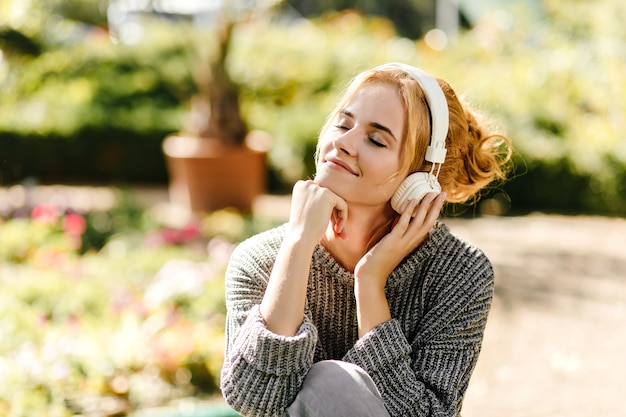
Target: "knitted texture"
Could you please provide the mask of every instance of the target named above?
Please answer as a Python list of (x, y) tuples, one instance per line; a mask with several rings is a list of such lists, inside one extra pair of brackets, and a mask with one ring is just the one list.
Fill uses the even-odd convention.
[(378, 326), (359, 339), (354, 292), (354, 275), (346, 270), (321, 246), (317, 245), (312, 255), (304, 317), (298, 333), (291, 338), (274, 334), (265, 327), (259, 308), (278, 251), (286, 231), (285, 225), (259, 234), (241, 243), (232, 255), (226, 274), (226, 291), (227, 313), (225, 359), (221, 376), (222, 393), (229, 404), (244, 416), (282, 416), (286, 407), (294, 400), (310, 366), (320, 360), (337, 359), (353, 363), (364, 369), (373, 379), (391, 416), (455, 416), (459, 414), (463, 397), (478, 357), (493, 293), (494, 274), (490, 262), (480, 250), (452, 235), (446, 225), (438, 223), (433, 233), (423, 244), (400, 263), (388, 278), (385, 290), (392, 319)]

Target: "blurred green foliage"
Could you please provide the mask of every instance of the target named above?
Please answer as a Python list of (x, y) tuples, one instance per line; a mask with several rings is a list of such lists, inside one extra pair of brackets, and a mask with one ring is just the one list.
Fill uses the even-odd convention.
[[(0, 122), (0, 182), (12, 183), (32, 175), (45, 182), (64, 181), (166, 181), (166, 174), (160, 143), (164, 136), (178, 129), (186, 110), (181, 104), (193, 94), (194, 88), (188, 69), (184, 39), (173, 35), (171, 26), (159, 21), (151, 22), (150, 41), (135, 45), (116, 44), (110, 41), (106, 27), (94, 25), (107, 23), (93, 10), (97, 3), (92, 1), (15, 2), (4, 0), (0, 5), (4, 21), (0, 23), (0, 47), (4, 53), (0, 68), (0, 84), (2, 88)], [(78, 15), (92, 24), (88, 25), (82, 20), (73, 20)], [(93, 13), (79, 12), (84, 9)]]
[[(517, 152), (513, 179), (495, 191), (511, 201), (513, 211), (534, 210), (626, 215), (626, 145), (617, 135), (625, 126), (625, 30), (621, 22), (626, 14), (626, 4), (618, 0), (596, 2), (544, 1), (544, 18), (526, 17), (523, 9), (494, 12), (441, 51), (432, 48), (422, 39), (415, 41), (398, 36), (390, 21), (379, 17), (365, 17), (354, 12), (328, 13), (316, 19), (298, 19), (276, 16), (243, 22), (236, 28), (233, 46), (227, 63), (233, 79), (241, 88), (243, 110), (250, 127), (269, 131), (274, 137), (269, 157), (274, 178), (272, 192), (287, 192), (295, 179), (313, 175), (313, 153), (317, 134), (343, 85), (358, 71), (386, 61), (396, 60), (418, 65), (450, 81), (466, 100), (497, 120), (499, 127), (511, 138)], [(194, 90), (185, 48), (187, 41), (178, 27), (161, 20), (145, 20), (143, 40), (133, 45), (112, 44), (102, 26), (89, 26), (56, 13), (46, 20), (43, 11), (17, 25), (10, 18), (4, 29), (18, 30), (28, 41), (19, 59), (7, 51), (0, 69), (0, 84), (3, 90), (0, 118), (0, 182), (11, 183), (32, 175), (49, 182), (66, 177), (88, 181), (167, 181), (160, 144), (166, 134), (181, 129)], [(3, 0), (0, 5), (5, 5), (18, 2)]]
[(460, 91), (466, 91), (471, 101), (478, 103), (490, 114), (497, 116), (518, 152), (514, 179), (505, 186), (515, 205), (566, 212), (585, 212), (626, 215), (626, 144), (617, 133), (626, 128), (626, 78), (623, 71), (626, 60), (626, 32), (620, 22), (626, 14), (626, 4), (616, 0), (606, 0), (600, 3), (570, 2), (565, 8), (562, 1), (545, 1), (546, 18), (541, 21), (525, 21), (521, 12), (514, 15), (495, 14), (461, 39), (456, 47), (449, 50), (433, 63), (435, 70), (454, 82)]

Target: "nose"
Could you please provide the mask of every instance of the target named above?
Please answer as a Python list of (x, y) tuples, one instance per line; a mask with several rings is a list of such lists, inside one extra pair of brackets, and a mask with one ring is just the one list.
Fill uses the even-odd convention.
[(356, 128), (352, 128), (335, 137), (333, 142), (336, 149), (345, 154), (352, 156), (356, 154), (358, 141), (359, 136)]

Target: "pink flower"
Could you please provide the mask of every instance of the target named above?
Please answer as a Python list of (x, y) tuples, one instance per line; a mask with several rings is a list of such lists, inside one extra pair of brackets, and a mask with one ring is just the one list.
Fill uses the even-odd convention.
[(48, 314), (40, 313), (37, 318), (37, 323), (42, 326), (49, 324), (49, 317), (46, 315)]
[(80, 236), (86, 231), (87, 225), (85, 218), (81, 215), (76, 213), (67, 213), (63, 219), (63, 228), (66, 234), (74, 236)]
[(175, 245), (188, 243), (192, 241), (201, 234), (198, 225), (191, 223), (182, 229), (169, 227), (164, 227), (161, 231), (161, 235), (165, 243)]
[(182, 238), (187, 241), (190, 241), (199, 236), (200, 232), (198, 225), (193, 223), (188, 225), (182, 230)]
[(57, 207), (51, 204), (44, 203), (36, 206), (32, 211), (31, 216), (33, 220), (39, 223), (44, 224), (50, 225), (54, 224), (57, 220), (59, 216), (59, 211)]

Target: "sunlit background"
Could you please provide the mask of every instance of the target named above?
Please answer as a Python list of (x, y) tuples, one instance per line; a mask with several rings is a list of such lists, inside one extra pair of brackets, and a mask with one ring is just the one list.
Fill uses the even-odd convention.
[[(241, 239), (286, 220), (292, 183), (314, 174), (313, 157), (318, 132), (345, 83), (360, 70), (393, 60), (416, 65), (450, 82), (465, 101), (494, 120), (493, 129), (509, 136), (515, 149), (508, 181), (494, 185), (473, 204), (448, 207), (445, 217), (454, 231), (483, 248), (497, 268), (496, 296), (482, 356), (467, 393), (464, 415), (533, 417), (619, 415), (618, 390), (626, 381), (618, 371), (626, 336), (617, 335), (626, 323), (626, 140), (626, 3), (620, 0), (410, 0), (362, 1), (252, 0), (0, 0), (0, 416), (233, 415), (221, 405), (217, 386), (223, 346), (223, 273), (231, 250)], [(224, 173), (206, 173), (206, 161), (194, 175), (184, 163), (216, 149), (237, 154)], [(253, 182), (226, 186), (226, 180), (242, 176)], [(197, 184), (198, 177), (213, 180), (212, 186)]]

